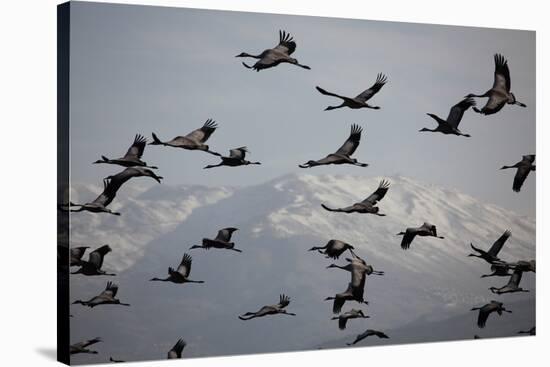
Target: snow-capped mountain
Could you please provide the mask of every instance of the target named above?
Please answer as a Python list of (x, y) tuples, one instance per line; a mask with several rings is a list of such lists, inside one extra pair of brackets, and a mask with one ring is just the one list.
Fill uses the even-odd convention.
[[(114, 250), (109, 256), (109, 268), (116, 271), (122, 271), (130, 266), (141, 257), (146, 246), (154, 239), (173, 230), (178, 225), (185, 221), (194, 210), (202, 206), (211, 204), (229, 196), (233, 193), (233, 189), (229, 187), (209, 188), (211, 187), (189, 185), (173, 186), (162, 185), (146, 186), (129, 182), (119, 192), (111, 207), (116, 211), (122, 212), (122, 216), (114, 216), (107, 214), (76, 213), (71, 216), (71, 246), (86, 245), (93, 248), (105, 243), (110, 244)], [(101, 192), (103, 188), (87, 185), (74, 185), (71, 189), (71, 197), (73, 202), (83, 202), (92, 200)]]
[[(187, 357), (296, 350), (312, 348), (343, 336), (361, 333), (366, 327), (396, 329), (420, 319), (429, 322), (439, 322), (466, 314), (471, 307), (481, 305), (491, 299), (534, 305), (534, 273), (525, 274), (521, 284), (532, 292), (499, 296), (489, 293), (488, 287), (505, 285), (507, 278), (479, 278), (489, 272), (489, 266), (480, 259), (468, 257), (470, 241), (480, 248), (488, 248), (507, 228), (513, 233), (499, 255), (507, 261), (535, 259), (535, 220), (449, 189), (445, 189), (402, 177), (388, 177), (391, 185), (386, 197), (378, 204), (385, 217), (327, 212), (319, 205), (345, 206), (361, 201), (374, 191), (382, 178), (322, 175), (298, 175), (292, 174), (258, 185), (240, 188), (173, 187), (158, 185), (129, 197), (117, 197), (121, 217), (87, 214), (72, 221), (73, 240), (111, 243), (114, 251), (106, 257), (105, 266), (119, 268), (120, 298), (132, 304), (130, 311), (95, 312), (72, 307), (75, 338), (89, 334), (108, 335), (115, 341), (102, 346), (116, 355), (122, 355), (128, 360), (158, 358), (180, 335), (188, 341)], [(345, 309), (364, 307), (372, 319), (354, 322), (343, 335), (331, 319), (331, 304), (322, 299), (346, 290), (350, 273), (326, 268), (332, 261), (315, 252), (308, 252), (308, 248), (325, 244), (329, 239), (339, 239), (353, 244), (358, 254), (377, 269), (385, 271), (385, 276), (369, 276), (365, 293), (370, 305), (346, 304)], [(156, 284), (147, 280), (154, 276), (164, 276), (168, 266), (176, 266), (185, 251), (193, 256), (192, 279), (204, 280), (206, 284), (190, 285)], [(280, 292), (291, 296), (290, 311), (297, 313), (296, 317), (279, 316), (245, 322), (238, 319), (237, 315), (277, 302)], [(233, 238), (242, 253), (219, 250), (188, 250), (204, 237), (214, 238), (219, 228), (239, 227)], [(425, 221), (433, 223), (445, 239), (416, 238), (408, 251), (402, 251), (397, 233), (411, 226), (418, 226)], [(102, 288), (105, 279), (73, 277), (71, 286), (72, 298), (90, 296), (90, 287)], [(457, 337), (478, 332), (472, 315), (471, 324)], [(333, 261), (342, 264), (346, 260)]]

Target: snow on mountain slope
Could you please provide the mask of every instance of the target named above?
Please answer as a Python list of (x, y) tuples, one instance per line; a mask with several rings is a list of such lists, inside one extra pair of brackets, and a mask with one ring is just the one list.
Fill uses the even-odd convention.
[[(205, 205), (220, 203), (208, 216), (208, 224), (219, 222), (220, 228), (236, 221), (254, 236), (269, 234), (275, 238), (288, 238), (305, 235), (317, 238), (322, 242), (334, 238), (349, 242), (382, 265), (397, 264), (411, 272), (433, 274), (443, 270), (447, 272), (465, 270), (477, 272), (486, 268), (481, 260), (467, 258), (470, 242), (482, 248), (488, 248), (506, 228), (512, 230), (512, 236), (500, 254), (506, 260), (532, 259), (535, 255), (535, 222), (533, 218), (522, 216), (490, 204), (485, 204), (465, 194), (421, 183), (410, 178), (390, 177), (391, 186), (386, 196), (379, 204), (380, 210), (386, 217), (363, 214), (330, 213), (320, 207), (321, 202), (333, 206), (346, 206), (362, 200), (375, 190), (382, 177), (370, 178), (353, 176), (307, 175), (292, 174), (260, 185), (238, 189), (224, 187), (212, 188), (201, 186), (179, 186), (155, 185), (147, 190), (137, 185), (126, 185), (111, 207), (123, 213), (120, 217), (98, 214), (79, 213), (72, 216), (71, 226), (73, 244), (99, 244), (104, 242), (112, 244), (120, 251), (114, 251), (112, 262), (115, 269), (121, 270), (129, 266), (142, 255), (142, 248), (151, 240), (171, 231), (188, 218), (194, 210)], [(435, 224), (445, 239), (416, 238), (409, 251), (403, 251), (399, 246), (401, 238), (395, 235), (407, 227), (420, 225), (425, 221)], [(100, 192), (99, 188), (79, 186), (73, 195), (73, 201), (94, 197)], [(218, 228), (208, 225), (212, 236)], [(196, 226), (204, 226), (199, 220), (195, 220)]]
[[(71, 246), (86, 245), (93, 248), (105, 243), (110, 244), (114, 251), (109, 256), (108, 266), (113, 270), (121, 271), (130, 266), (142, 256), (145, 246), (153, 239), (172, 230), (181, 223), (196, 209), (205, 205), (209, 205), (229, 196), (233, 193), (233, 189), (228, 187), (212, 188), (203, 186), (187, 185), (178, 186), (156, 185), (141, 185), (131, 182), (122, 188), (111, 206), (113, 210), (121, 212), (122, 216), (115, 216), (107, 214), (75, 213), (71, 214)], [(73, 185), (71, 192), (71, 201), (76, 202), (83, 202), (93, 200), (103, 189), (89, 185)]]
[[(272, 189), (286, 194), (287, 202), (267, 215), (265, 219), (254, 227), (253, 233), (268, 229), (277, 236), (284, 237), (306, 233), (323, 238), (330, 237), (348, 241), (362, 249), (376, 251), (377, 258), (390, 262), (396, 260), (396, 254), (407, 254), (407, 258), (400, 257), (400, 263), (413, 271), (418, 268), (445, 261), (473, 263), (470, 258), (466, 262), (463, 256), (469, 252), (470, 241), (482, 248), (487, 248), (508, 228), (514, 233), (501, 254), (504, 259), (510, 260), (534, 257), (535, 244), (535, 222), (533, 218), (522, 216), (490, 204), (485, 204), (474, 198), (456, 191), (440, 188), (403, 177), (390, 177), (391, 186), (386, 196), (379, 204), (380, 212), (388, 215), (384, 217), (362, 214), (329, 213), (320, 207), (321, 202), (335, 207), (347, 206), (364, 199), (376, 189), (383, 177), (369, 178), (349, 176), (303, 175), (299, 176), (289, 176), (271, 183)], [(404, 252), (399, 248), (400, 238), (394, 235), (408, 227), (417, 227), (425, 221), (435, 224), (440, 235), (445, 236), (445, 240), (418, 238), (413, 242), (411, 251)]]
[[(325, 269), (332, 261), (317, 253), (307, 251), (311, 246), (323, 245), (332, 237), (354, 244), (357, 253), (378, 269), (387, 272), (384, 276), (369, 276), (366, 286), (366, 295), (369, 305), (347, 304), (343, 309), (362, 307), (371, 317), (366, 324), (382, 329), (396, 329), (421, 318), (427, 322), (437, 322), (464, 315), (470, 308), (496, 298), (506, 303), (521, 301), (533, 303), (535, 294), (535, 274), (525, 274), (522, 284), (530, 293), (497, 296), (490, 293), (487, 287), (504, 285), (506, 278), (479, 278), (490, 269), (481, 259), (467, 257), (470, 242), (487, 249), (507, 228), (513, 233), (500, 254), (506, 260), (532, 259), (535, 255), (535, 221), (460, 193), (401, 177), (389, 177), (390, 189), (379, 205), (386, 217), (363, 214), (330, 213), (321, 208), (321, 202), (333, 206), (348, 205), (362, 200), (376, 189), (382, 177), (369, 177), (292, 174), (258, 185), (235, 189), (222, 189), (158, 185), (133, 197), (118, 200), (122, 217), (86, 214), (79, 218), (79, 228), (96, 241), (98, 236), (115, 245), (104, 266), (118, 265), (127, 254), (134, 256), (127, 268), (119, 273), (120, 297), (134, 306), (127, 312), (95, 312), (92, 319), (89, 311), (73, 306), (72, 332), (75, 338), (85, 338), (87, 333), (109, 335), (114, 341), (105, 344), (106, 352), (124, 356), (128, 360), (154, 359), (165, 352), (174, 337), (184, 336), (188, 344), (187, 357), (299, 350), (334, 340), (343, 335), (332, 320), (331, 304), (323, 298), (345, 290), (350, 274), (339, 269)], [(165, 276), (167, 267), (177, 265), (186, 251), (193, 256), (192, 279), (205, 280), (205, 284), (180, 286), (147, 281), (153, 276)], [(281, 316), (243, 322), (236, 315), (277, 301), (280, 292), (291, 296), (290, 311), (299, 315), (293, 318)], [(188, 250), (204, 237), (214, 237), (219, 229), (228, 226), (239, 227), (233, 238), (242, 253), (219, 250)], [(397, 233), (409, 226), (418, 226), (425, 221), (433, 222), (445, 239), (416, 238), (409, 251), (402, 251)], [(71, 296), (77, 299), (89, 296), (90, 288), (103, 286), (104, 279), (76, 277), (71, 281)], [(349, 334), (364, 332), (364, 323), (351, 323)], [(449, 328), (448, 339), (464, 337)], [(166, 231), (152, 232), (160, 226)], [(470, 331), (475, 331), (475, 325), (468, 325)], [(333, 261), (343, 265), (344, 259)]]
[[(334, 207), (347, 206), (363, 200), (375, 190), (383, 177), (370, 178), (349, 176), (311, 175), (291, 176), (270, 182), (271, 189), (287, 196), (286, 204), (275, 209), (254, 225), (252, 232), (259, 235), (263, 231), (269, 231), (275, 237), (284, 238), (306, 234), (319, 238), (321, 243), (332, 238), (343, 240), (354, 245), (361, 256), (365, 256), (374, 266), (387, 271), (401, 274), (405, 276), (416, 276), (418, 284), (426, 288), (431, 296), (441, 298), (450, 308), (478, 301), (481, 294), (486, 294), (487, 287), (505, 282), (505, 278), (486, 280), (480, 280), (479, 276), (490, 272), (487, 264), (482, 260), (466, 256), (471, 252), (470, 243), (487, 250), (497, 238), (508, 228), (513, 232), (500, 254), (502, 259), (510, 261), (535, 259), (535, 219), (521, 216), (492, 204), (485, 204), (474, 198), (451, 189), (445, 189), (403, 177), (390, 177), (391, 186), (385, 197), (378, 205), (386, 217), (363, 214), (330, 213), (321, 208), (321, 202)], [(401, 237), (395, 236), (398, 232), (421, 225), (425, 221), (435, 224), (439, 234), (446, 239), (425, 238), (417, 237), (407, 252), (400, 248)], [(525, 276), (524, 282), (534, 288), (534, 277)]]

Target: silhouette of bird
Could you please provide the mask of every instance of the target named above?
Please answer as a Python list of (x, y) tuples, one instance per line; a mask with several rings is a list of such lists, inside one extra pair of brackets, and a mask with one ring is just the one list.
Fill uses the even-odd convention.
[(416, 236), (428, 236), (443, 239), (445, 238), (437, 235), (436, 226), (426, 222), (425, 222), (419, 227), (411, 227), (407, 228), (405, 232), (400, 232), (396, 235), (402, 235), (403, 237), (401, 244), (401, 249), (405, 250), (409, 249), (412, 242)]
[(152, 170), (142, 167), (129, 167), (118, 173), (117, 174), (106, 177), (106, 179), (110, 180), (110, 184), (112, 185), (114, 190), (118, 191), (122, 185), (128, 181), (133, 178), (140, 177), (150, 177), (159, 183), (161, 183), (162, 176), (156, 175)]
[[(335, 296), (325, 298), (325, 301), (333, 300), (333, 306), (332, 310), (334, 314), (338, 314), (340, 313), (342, 308), (346, 301), (350, 301), (355, 300), (355, 298), (353, 292), (353, 287), (350, 281), (347, 288), (345, 292), (335, 294)], [(363, 303), (368, 304), (368, 302), (364, 301), (363, 302)]]
[(102, 342), (102, 339), (97, 337), (93, 339), (81, 342), (71, 345), (70, 346), (70, 354), (78, 354), (82, 353), (93, 354), (98, 354), (98, 352), (94, 350), (91, 350), (87, 348), (89, 346), (97, 343)]
[(215, 239), (202, 238), (202, 245), (195, 245), (190, 247), (190, 249), (200, 248), (208, 250), (208, 249), (215, 248), (222, 249), (226, 249), (238, 252), (242, 252), (242, 250), (234, 248), (235, 242), (231, 242), (231, 238), (234, 232), (238, 230), (238, 228), (229, 227), (219, 230), (217, 235)]
[(104, 275), (109, 276), (114, 276), (117, 274), (108, 273), (101, 269), (104, 259), (105, 255), (112, 251), (111, 247), (109, 245), (105, 245), (100, 247), (89, 253), (89, 257), (87, 261), (81, 260), (80, 267), (77, 271), (70, 273), (73, 274), (82, 274), (88, 276)]
[[(163, 177), (157, 175), (149, 169), (142, 167), (129, 167), (117, 174), (106, 177), (103, 181), (104, 185), (104, 190), (93, 202), (82, 204), (75, 204), (71, 202), (65, 210), (64, 206), (60, 206), (61, 211), (62, 210), (74, 212), (87, 211), (96, 213), (103, 212), (115, 215), (120, 215), (120, 213), (112, 211), (106, 207), (112, 202), (121, 186), (131, 178), (144, 176), (147, 177), (151, 177), (160, 183)], [(79, 209), (70, 209), (76, 207)]]
[(322, 254), (326, 254), (326, 258), (338, 259), (341, 254), (348, 250), (353, 256), (357, 255), (353, 252), (354, 248), (353, 246), (349, 244), (339, 240), (331, 239), (325, 246), (317, 247), (313, 247), (307, 251), (317, 251)]
[(181, 337), (168, 353), (167, 355), (167, 359), (180, 359), (182, 356), (182, 352), (186, 345), (186, 343)]
[(301, 168), (309, 168), (322, 165), (328, 165), (333, 164), (337, 165), (344, 164), (350, 164), (362, 167), (367, 167), (369, 164), (357, 162), (357, 159), (351, 157), (358, 147), (360, 142), (362, 129), (360, 126), (353, 124), (351, 127), (351, 131), (349, 137), (337, 151), (328, 155), (324, 158), (315, 161), (311, 160), (298, 166)]
[(101, 156), (102, 159), (94, 162), (94, 164), (113, 164), (122, 166), (127, 167), (132, 167), (136, 166), (145, 167), (153, 169), (159, 168), (155, 166), (147, 166), (147, 163), (141, 160), (145, 147), (147, 143), (147, 139), (141, 135), (137, 134), (132, 145), (130, 147), (126, 153), (122, 158), (114, 159), (110, 159), (104, 156)]
[(184, 136), (178, 136), (169, 141), (163, 142), (159, 139), (155, 133), (152, 133), (153, 141), (148, 144), (150, 145), (161, 145), (190, 150), (200, 150), (217, 156), (221, 156), (219, 153), (211, 151), (208, 145), (205, 143), (218, 127), (216, 123), (212, 119), (208, 119), (201, 128), (195, 130)]
[(383, 199), (386, 194), (388, 190), (390, 185), (388, 181), (382, 180), (379, 185), (376, 191), (367, 198), (360, 203), (356, 203), (351, 206), (342, 208), (331, 208), (322, 203), (321, 205), (325, 210), (333, 212), (354, 213), (367, 213), (374, 214), (380, 216), (385, 216), (386, 214), (379, 213), (379, 209), (376, 205), (379, 201)]
[(81, 265), (81, 260), (85, 253), (85, 251), (90, 247), (86, 246), (82, 246), (80, 247), (72, 247), (70, 250), (70, 266), (77, 266)]
[(290, 302), (290, 298), (282, 293), (278, 304), (272, 305), (263, 306), (261, 309), (256, 312), (247, 312), (244, 314), (239, 316), (239, 319), (244, 320), (250, 320), (254, 318), (268, 316), (266, 315), (286, 314), (284, 315), (296, 316), (296, 314), (294, 313), (287, 312), (285, 308), (287, 307)]
[(371, 274), (378, 275), (384, 275), (384, 271), (375, 271), (373, 267), (367, 264), (364, 260), (357, 256), (354, 259), (346, 258), (348, 264), (344, 266), (340, 266), (336, 264), (331, 264), (326, 268), (338, 268), (347, 271), (351, 273), (351, 278), (352, 294), (355, 300), (360, 303), (369, 303), (364, 301), (364, 291), (366, 279), (366, 276)]
[(535, 160), (535, 155), (523, 155), (521, 161), (511, 166), (506, 166), (501, 167), (501, 170), (506, 169), (517, 168), (516, 175), (515, 173), (513, 184), (513, 192), (520, 192), (522, 186), (527, 177), (531, 171), (536, 171), (536, 165), (533, 164)]
[(480, 328), (484, 328), (486, 324), (488, 318), (491, 313), (496, 312), (500, 317), (502, 314), (502, 312), (512, 313), (512, 311), (505, 309), (502, 302), (492, 300), (491, 302), (480, 307), (475, 307), (470, 310), (474, 311), (479, 310), (477, 325)]
[(475, 101), (471, 98), (466, 98), (455, 105), (451, 108), (448, 116), (446, 120), (443, 119), (432, 113), (427, 113), (427, 115), (433, 118), (439, 125), (434, 129), (422, 128), (419, 132), (439, 132), (448, 135), (455, 135), (467, 137), (471, 135), (462, 133), (458, 128), (459, 125), (463, 117), (465, 111), (467, 111), (470, 107), (475, 105)]
[(519, 269), (515, 269), (511, 276), (508, 283), (504, 286), (499, 288), (495, 287), (490, 287), (489, 289), (492, 293), (499, 294), (522, 292), (530, 292), (520, 287), (519, 287), (522, 277), (523, 271)]
[(370, 88), (362, 92), (356, 96), (352, 98), (336, 94), (325, 90), (318, 86), (316, 88), (321, 94), (335, 97), (344, 100), (341, 104), (337, 106), (328, 106), (325, 111), (346, 107), (353, 109), (367, 108), (374, 109), (380, 109), (380, 106), (372, 106), (367, 103), (374, 95), (380, 91), (387, 81), (386, 75), (379, 73), (375, 82)]
[(520, 331), (519, 330), (518, 334), (525, 334), (532, 335), (530, 336), (536, 335), (536, 327), (534, 326), (528, 330)]
[(382, 275), (386, 274), (382, 271), (375, 271), (373, 267), (365, 262), (363, 259), (356, 255), (355, 254), (355, 258), (348, 258), (344, 259), (349, 263), (347, 265), (343, 266), (335, 264), (331, 264), (326, 268), (336, 268), (340, 269), (345, 270), (352, 273), (352, 284), (355, 288), (361, 283), (364, 274), (369, 275), (373, 274), (376, 275)]
[(346, 329), (346, 325), (348, 320), (352, 319), (361, 318), (370, 318), (370, 316), (364, 314), (362, 310), (353, 309), (351, 310), (341, 314), (338, 316), (332, 318), (332, 320), (338, 320), (339, 329), (342, 330)]
[(520, 270), (524, 272), (531, 272), (535, 273), (536, 271), (536, 260), (532, 260), (528, 261), (520, 260), (522, 261), (517, 261), (516, 263), (508, 264), (510, 266), (515, 270)]
[(492, 273), (491, 274), (487, 274), (481, 275), (481, 278), (496, 276), (501, 276), (499, 277), (505, 276), (509, 276), (511, 275), (509, 271), (510, 271), (511, 267), (509, 264), (505, 263), (495, 263), (491, 265), (491, 269)]
[(159, 278), (153, 278), (149, 281), (157, 281), (170, 282), (178, 284), (189, 283), (204, 283), (204, 281), (200, 281), (192, 280), (188, 278), (191, 270), (192, 258), (189, 254), (185, 253), (178, 268), (175, 270), (171, 267), (168, 268), (168, 272), (169, 276), (163, 279)]
[(490, 115), (496, 113), (502, 109), (505, 104), (518, 105), (522, 107), (527, 107), (524, 103), (517, 101), (515, 95), (510, 92), (511, 86), (511, 81), (509, 69), (506, 58), (499, 54), (494, 55), (495, 66), (493, 87), (482, 95), (470, 94), (466, 97), (470, 98), (475, 97), (481, 98), (485, 97), (489, 98), (486, 104), (482, 109), (474, 108), (474, 111), (486, 115)]
[(498, 255), (505, 243), (511, 235), (511, 232), (507, 229), (493, 244), (489, 250), (485, 251), (481, 249), (474, 247), (473, 244), (469, 244), (473, 250), (477, 252), (477, 254), (472, 253), (467, 256), (471, 257), (477, 257), (483, 259), (488, 263), (493, 264), (502, 261), (498, 257)]
[(389, 339), (389, 336), (388, 336), (384, 333), (383, 332), (371, 329), (367, 329), (366, 331), (361, 334), (357, 335), (356, 339), (351, 343), (347, 343), (348, 346), (354, 345), (364, 339), (370, 336), (377, 336), (378, 338), (385, 339)]
[(230, 150), (230, 154), (228, 157), (220, 156), (222, 162), (216, 165), (208, 165), (203, 168), (206, 169), (223, 166), (235, 167), (239, 166), (248, 165), (261, 165), (261, 162), (253, 162), (245, 160), (245, 156), (248, 151), (247, 147), (241, 147), (235, 148)]
[(125, 361), (123, 360), (119, 360), (115, 359), (111, 356), (109, 359), (110, 362), (115, 363), (125, 363)]
[(299, 63), (297, 59), (290, 57), (294, 52), (296, 48), (296, 44), (290, 34), (280, 30), (279, 33), (279, 43), (274, 48), (265, 50), (258, 55), (253, 55), (243, 52), (235, 57), (248, 57), (258, 59), (258, 60), (252, 67), (243, 62), (242, 63), (246, 68), (253, 69), (257, 71), (274, 67), (282, 63), (287, 63), (295, 65), (305, 69), (311, 69), (310, 67)]
[(75, 304), (80, 304), (84, 306), (87, 306), (91, 308), (101, 305), (109, 304), (126, 306), (130, 306), (130, 304), (120, 302), (120, 300), (115, 298), (118, 291), (118, 286), (112, 282), (108, 282), (106, 287), (104, 291), (99, 294), (99, 295), (92, 298), (87, 301), (78, 300), (72, 303)]
[[(88, 211), (94, 213), (107, 213), (119, 216), (121, 214), (113, 211), (106, 207), (112, 202), (116, 195), (117, 191), (120, 186), (117, 184), (113, 184), (110, 179), (103, 179), (104, 189), (103, 191), (96, 199), (91, 202), (82, 204), (76, 204), (71, 202), (67, 205), (68, 204), (63, 204), (59, 206), (59, 210), (66, 211), (75, 212)], [(76, 208), (78, 209), (71, 209)]]

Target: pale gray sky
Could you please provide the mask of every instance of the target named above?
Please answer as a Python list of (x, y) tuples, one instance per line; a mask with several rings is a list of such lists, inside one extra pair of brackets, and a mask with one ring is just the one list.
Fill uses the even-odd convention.
[[(218, 162), (217, 158), (203, 153), (153, 146), (146, 148), (144, 160), (159, 167), (166, 184), (193, 183), (216, 185), (248, 185), (300, 170), (296, 165), (310, 159), (318, 159), (338, 148), (348, 135), (351, 123), (359, 123), (364, 129), (362, 142), (356, 153), (357, 159), (371, 163), (368, 168), (346, 166), (314, 168), (308, 172), (366, 175), (370, 176), (400, 174), (465, 192), (481, 199), (535, 217), (535, 179), (530, 177), (519, 195), (511, 191), (513, 171), (498, 171), (499, 166), (517, 163), (523, 154), (535, 153), (535, 32), (325, 18), (75, 2), (72, 7), (71, 52), (71, 104), (72, 178), (75, 182), (100, 183), (102, 177), (116, 171), (116, 167), (90, 165), (101, 155), (116, 157), (122, 156), (137, 132), (150, 138), (152, 130), (164, 139), (185, 134), (202, 125), (207, 118), (214, 118), (220, 126), (208, 142), (213, 150), (226, 154), (230, 148), (246, 145), (251, 150), (250, 159), (262, 161), (264, 165), (232, 169), (201, 170), (203, 166)], [(450, 107), (470, 92), (482, 93), (492, 85), (494, 64), (492, 55), (501, 52), (509, 60), (513, 92), (528, 108), (506, 106), (499, 114), (486, 117), (467, 111), (460, 129), (472, 135), (471, 139), (418, 132), (421, 127), (434, 127), (435, 122), (425, 114), (431, 112), (445, 118)], [(290, 32), (297, 42), (296, 59), (312, 67), (311, 72), (287, 64), (257, 73), (244, 68), (236, 55), (243, 51), (258, 53), (277, 44), (279, 28)], [(372, 100), (382, 110), (322, 110), (338, 100), (320, 94), (313, 88), (317, 85), (341, 94), (354, 95), (373, 84), (378, 72), (386, 73), (390, 82)]]

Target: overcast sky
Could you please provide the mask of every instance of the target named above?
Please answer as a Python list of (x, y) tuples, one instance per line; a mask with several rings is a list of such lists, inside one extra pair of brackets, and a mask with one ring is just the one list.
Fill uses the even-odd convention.
[[(367, 168), (349, 166), (312, 168), (309, 173), (357, 174), (370, 176), (398, 174), (462, 191), (478, 198), (535, 217), (535, 177), (528, 178), (521, 193), (516, 195), (511, 189), (514, 171), (498, 171), (502, 165), (517, 163), (523, 154), (535, 153), (535, 32), (309, 17), (86, 3), (75, 2), (72, 7), (71, 38), (71, 107), (72, 181), (99, 184), (102, 177), (117, 171), (118, 167), (90, 165), (103, 154), (114, 159), (123, 155), (137, 132), (149, 137), (153, 131), (164, 141), (198, 128), (210, 117), (220, 125), (208, 143), (213, 150), (226, 154), (229, 148), (247, 146), (251, 152), (249, 159), (262, 161), (262, 166), (201, 170), (204, 165), (217, 163), (219, 158), (203, 153), (156, 146), (147, 147), (143, 160), (158, 167), (167, 184), (249, 185), (302, 169), (296, 166), (310, 159), (318, 159), (337, 149), (347, 137), (352, 123), (360, 124), (364, 130), (361, 144), (354, 156), (370, 164)], [(435, 122), (425, 114), (430, 112), (446, 118), (450, 107), (470, 92), (483, 93), (493, 85), (493, 55), (497, 51), (509, 60), (513, 93), (529, 107), (506, 106), (497, 115), (483, 116), (468, 110), (460, 126), (471, 138), (417, 132), (422, 127), (435, 128)], [(312, 67), (310, 71), (284, 64), (258, 73), (241, 66), (242, 59), (233, 57), (243, 51), (256, 54), (277, 44), (279, 28), (290, 32), (297, 42), (296, 59)], [(372, 85), (378, 72), (386, 73), (389, 82), (371, 101), (383, 109), (322, 111), (327, 105), (340, 103), (336, 99), (318, 94), (316, 85), (341, 94), (353, 96)]]

